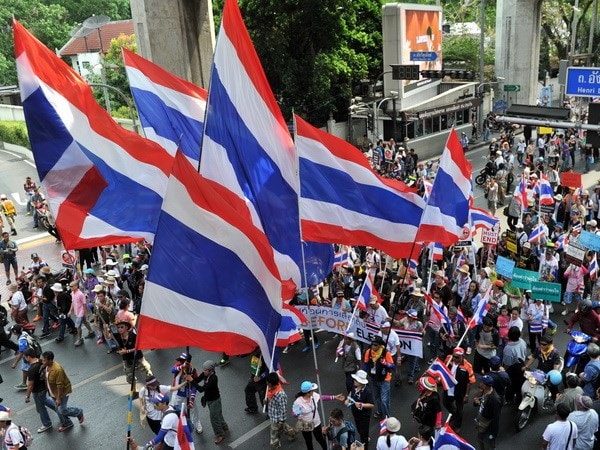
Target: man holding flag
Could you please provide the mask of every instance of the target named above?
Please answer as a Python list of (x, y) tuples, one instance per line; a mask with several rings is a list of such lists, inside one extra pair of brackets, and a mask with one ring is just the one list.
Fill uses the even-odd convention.
[(453, 351), (452, 355), (448, 355), (445, 361), (446, 366), (452, 374), (456, 380), (456, 386), (445, 389), (442, 398), (444, 406), (452, 416), (450, 420), (450, 424), (459, 434), (462, 426), (463, 412), (464, 404), (468, 403), (471, 386), (476, 382), (471, 363), (464, 358), (465, 350), (461, 347), (456, 347)]

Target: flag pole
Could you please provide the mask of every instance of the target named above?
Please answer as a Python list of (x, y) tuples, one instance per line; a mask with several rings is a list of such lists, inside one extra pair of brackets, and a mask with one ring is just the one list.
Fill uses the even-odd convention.
[[(274, 365), (274, 360), (278, 335), (278, 330), (275, 334), (273, 345), (273, 349), (271, 353), (271, 358), (270, 362), (269, 373), (275, 371), (276, 371)], [(265, 391), (265, 395), (263, 401), (263, 414), (266, 412), (268, 395), (267, 391)], [(257, 376), (260, 369), (260, 364), (256, 375)]]
[[(311, 307), (308, 290), (308, 281), (304, 248), (305, 242), (304, 243), (300, 214), (298, 215), (299, 221), (298, 223), (300, 235), (300, 243), (303, 275), (307, 291), (307, 307), (309, 331), (311, 336), (310, 342), (312, 350), (315, 373), (317, 384), (317, 389), (320, 396), (322, 395), (322, 389), (320, 379), (320, 375), (314, 340), (315, 335), (314, 333), (312, 321)], [(296, 160), (296, 176), (298, 192), (300, 183), (299, 172), (299, 156), (297, 150), (294, 145)], [(297, 142), (297, 127), (294, 110), (292, 107), (294, 144)], [(326, 417), (323, 403), (321, 400), (320, 405), (321, 415), (324, 421)], [(298, 210), (300, 211), (299, 199), (300, 199), (299, 195), (297, 196), (298, 206)]]

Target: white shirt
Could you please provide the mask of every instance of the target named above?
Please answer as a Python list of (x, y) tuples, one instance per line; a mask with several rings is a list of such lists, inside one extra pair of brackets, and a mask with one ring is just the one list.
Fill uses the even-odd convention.
[(390, 445), (388, 448), (387, 441), (387, 436), (380, 436), (377, 441), (376, 450), (403, 450), (409, 446), (408, 442), (403, 436), (395, 434), (390, 436)]
[(367, 313), (369, 317), (369, 320), (378, 324), (382, 324), (387, 321), (387, 313), (384, 308), (380, 305), (379, 305), (375, 311), (370, 305), (367, 309)]
[[(545, 441), (548, 442), (547, 450), (573, 450), (573, 440), (577, 438), (578, 431), (576, 426), (573, 422), (567, 421), (559, 421), (557, 420), (547, 426), (542, 436)], [(572, 425), (572, 430), (570, 442), (568, 442), (569, 431)]]
[(381, 332), (379, 333), (385, 341), (387, 338), (387, 350), (392, 356), (396, 356), (397, 350), (397, 348), (400, 343), (399, 337), (395, 331), (390, 329), (389, 335), (389, 339), (388, 340), (387, 335), (385, 335)]
[(23, 311), (21, 310), (27, 309), (27, 304), (24, 297), (23, 293), (19, 290), (15, 291), (17, 292), (14, 292), (10, 300), (11, 307), (18, 307), (18, 311)]
[(514, 319), (509, 320), (508, 327), (509, 331), (511, 327), (516, 326), (521, 332), (523, 327), (523, 322), (521, 318), (518, 317), (517, 319), (513, 320)]
[(11, 423), (11, 424), (7, 429), (5, 433), (3, 441), (5, 446), (4, 448), (10, 449), (15, 448), (15, 444), (21, 444), (21, 446), (24, 446), (23, 438), (20, 432), (18, 427), (15, 423)]
[(149, 391), (147, 387), (144, 386), (139, 392), (139, 396), (140, 400), (144, 402), (147, 414), (147, 418), (158, 421), (162, 420), (163, 416), (163, 413), (157, 409), (155, 404), (150, 401), (150, 399), (154, 398), (160, 393), (164, 395), (169, 395), (170, 391), (170, 386), (164, 385), (158, 385), (158, 391), (155, 390)]
[(169, 446), (174, 447), (177, 439), (177, 430), (179, 419), (178, 414), (172, 413), (173, 409), (169, 408), (164, 414), (163, 418), (161, 422), (161, 429), (169, 430), (164, 437), (164, 443)]

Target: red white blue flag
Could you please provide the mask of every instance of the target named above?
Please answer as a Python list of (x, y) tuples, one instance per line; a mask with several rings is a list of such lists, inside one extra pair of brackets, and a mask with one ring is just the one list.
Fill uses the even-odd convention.
[(350, 245), (365, 245), (372, 246), (396, 258), (409, 257), (425, 202), (414, 189), (399, 181), (383, 178), (374, 172), (362, 153), (349, 143), (312, 126), (296, 115), (296, 144), (300, 166), (300, 208), (304, 238), (318, 242), (343, 242)]
[(534, 192), (538, 195), (540, 205), (553, 205), (555, 201), (554, 200), (554, 192), (552, 187), (548, 179), (547, 175), (541, 173), (541, 178), (534, 188)]
[(515, 199), (519, 202), (524, 210), (528, 208), (528, 199), (527, 186), (527, 182), (524, 175), (521, 175), (521, 179), (519, 183), (516, 187), (513, 195)]
[(160, 209), (174, 158), (159, 145), (123, 128), (97, 103), (89, 86), (74, 70), (36, 39), (18, 22), (14, 21), (13, 27), (17, 70), (25, 118), (38, 174), (47, 196), (47, 200), (66, 248), (73, 249), (130, 242), (142, 239), (153, 241)]
[[(298, 164), (294, 144), (286, 123), (276, 101), (245, 26), (236, 0), (225, 0), (222, 22), (215, 50), (204, 128), (200, 161), (200, 171), (204, 177), (222, 185), (229, 190), (228, 199), (266, 235), (275, 252), (276, 262), (283, 280), (290, 282), (285, 298), (292, 298), (295, 288), (318, 284), (331, 271), (333, 251), (332, 245), (308, 243), (301, 244), (298, 197), (299, 193)], [(307, 263), (308, 280), (303, 280), (303, 260)]]
[(207, 95), (207, 91), (185, 80), (174, 75), (148, 60), (128, 50), (123, 48), (123, 59), (132, 94), (145, 135), (149, 139), (156, 142), (174, 156), (178, 149), (184, 153), (193, 164), (197, 165), (199, 160)]
[(547, 229), (546, 225), (542, 223), (535, 227), (530, 234), (528, 240), (531, 243), (535, 243), (537, 244), (542, 237), (546, 236), (546, 233)]
[(141, 309), (137, 344), (139, 349), (180, 347), (192, 344), (209, 351), (222, 352), (232, 355), (249, 353), (258, 345), (269, 368), (276, 335), (281, 323), (282, 305), (282, 284), (274, 258), (273, 250), (264, 233), (259, 229), (233, 204), (227, 201), (229, 193), (223, 186), (200, 175), (181, 152), (175, 157), (173, 170), (162, 207)]
[(598, 264), (597, 257), (596, 253), (593, 253), (592, 258), (592, 260), (591, 260), (588, 268), (589, 274), (591, 280), (595, 280), (597, 278), (598, 272)]
[(444, 257), (443, 252), (443, 247), (441, 244), (437, 243), (432, 243), (428, 246), (430, 253), (430, 261), (432, 257), (434, 261), (438, 261), (443, 260)]
[(473, 328), (477, 325), (482, 324), (484, 319), (491, 307), (489, 303), (491, 288), (489, 288), (487, 292), (479, 302), (475, 311), (473, 318), (468, 322), (469, 328)]
[(333, 266), (334, 270), (341, 267), (347, 266), (351, 261), (350, 262), (349, 252), (347, 251), (345, 252), (338, 252), (334, 253)]
[(463, 438), (453, 431), (449, 424), (445, 424), (441, 429), (438, 437), (435, 442), (433, 450), (475, 450), (475, 447), (470, 444)]
[(179, 419), (177, 429), (177, 436), (174, 447), (175, 450), (194, 450), (195, 446), (193, 441), (193, 437), (190, 428), (188, 424), (186, 411), (184, 405), (179, 416)]
[(432, 376), (438, 380), (442, 385), (444, 390), (455, 387), (457, 383), (457, 381), (451, 371), (441, 359), (436, 358), (429, 368), (426, 373)]
[(282, 312), (281, 323), (277, 335), (277, 341), (276, 345), (279, 347), (284, 347), (301, 339), (300, 332), (301, 324), (306, 323), (308, 319), (298, 309), (284, 302), (282, 306)]
[(419, 242), (438, 242), (446, 246), (452, 245), (462, 237), (464, 225), (469, 224), (469, 206), (472, 195), (472, 167), (465, 155), (455, 130), (453, 128), (448, 135), (445, 149), (442, 155), (429, 200), (423, 214), (415, 240)]
[(361, 310), (366, 311), (370, 300), (371, 296), (375, 295), (375, 288), (372, 281), (370, 274), (367, 274), (365, 281), (357, 298), (356, 307)]
[(482, 209), (471, 206), (470, 210), (471, 224), (472, 228), (476, 230), (481, 229), (487, 230), (491, 230), (501, 221), (489, 213), (489, 212)]

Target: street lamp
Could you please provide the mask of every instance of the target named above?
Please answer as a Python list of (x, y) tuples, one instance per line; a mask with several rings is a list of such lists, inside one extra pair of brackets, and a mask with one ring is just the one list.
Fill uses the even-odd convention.
[(135, 118), (134, 109), (133, 105), (128, 97), (119, 89), (113, 86), (103, 83), (87, 83), (92, 87), (99, 87), (105, 90), (107, 89), (111, 90), (116, 93), (124, 100), (128, 107), (130, 112), (130, 117), (132, 121), (133, 131), (139, 134), (139, 129)]
[[(394, 91), (390, 91), (390, 96), (384, 98), (378, 102), (374, 102), (374, 116), (376, 135), (376, 140), (380, 139), (379, 138), (379, 125), (378, 112), (382, 104), (387, 101), (393, 100), (394, 120), (395, 118), (395, 102), (398, 97), (398, 92)], [(395, 133), (395, 122), (394, 124), (394, 135)]]
[(476, 96), (481, 97), (481, 103), (479, 106), (479, 115), (478, 128), (480, 132), (483, 140), (483, 103), (484, 105), (483, 98), (483, 86), (489, 86), (497, 84), (502, 82), (506, 79), (503, 77), (496, 77), (496, 81), (492, 82), (482, 82), (477, 85), (476, 90)]

